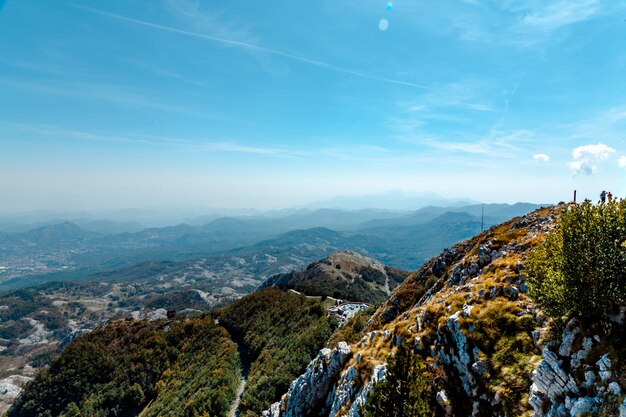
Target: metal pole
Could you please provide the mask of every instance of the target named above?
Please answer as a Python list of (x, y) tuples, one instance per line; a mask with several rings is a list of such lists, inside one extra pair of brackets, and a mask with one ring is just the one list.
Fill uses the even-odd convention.
[(482, 205), (481, 216), (481, 234), (484, 230), (484, 204)]
[(577, 197), (577, 190), (574, 190), (574, 203), (576, 203)]

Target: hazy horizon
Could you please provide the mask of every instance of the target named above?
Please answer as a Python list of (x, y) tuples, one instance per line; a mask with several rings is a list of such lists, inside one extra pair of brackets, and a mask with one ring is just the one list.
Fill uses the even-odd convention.
[(265, 207), (223, 207), (196, 205), (168, 204), (132, 207), (133, 206), (108, 208), (96, 207), (79, 209), (75, 207), (64, 209), (47, 208), (31, 210), (9, 211), (0, 208), (0, 216), (40, 215), (82, 215), (94, 217), (112, 214), (161, 213), (167, 213), (179, 215), (206, 215), (219, 214), (248, 215), (303, 211), (313, 211), (323, 209), (334, 209), (348, 211), (372, 210), (391, 211), (410, 211), (429, 206), (453, 207), (480, 204), (513, 204), (520, 203), (543, 204), (553, 204), (557, 202), (523, 201), (479, 201), (464, 197), (447, 197), (434, 193), (406, 193), (395, 189), (373, 194), (336, 195), (324, 200), (309, 201), (303, 204)]
[(370, 195), (348, 196), (336, 196), (331, 199), (312, 202), (308, 204), (280, 207), (265, 208), (245, 207), (237, 208), (190, 206), (168, 206), (132, 207), (112, 209), (72, 210), (43, 210), (12, 212), (0, 211), (0, 221), (22, 223), (56, 223), (62, 221), (94, 221), (135, 222), (147, 227), (156, 226), (165, 226), (191, 222), (195, 223), (204, 218), (203, 224), (221, 217), (254, 217), (281, 218), (286, 216), (311, 213), (321, 210), (335, 210), (347, 212), (362, 212), (369, 211), (402, 215), (413, 212), (425, 207), (461, 207), (478, 205), (507, 204), (511, 205), (520, 203), (537, 205), (554, 204), (558, 202), (532, 202), (526, 201), (508, 202), (478, 201), (465, 198), (456, 198), (448, 199), (435, 194), (408, 194), (393, 189), (388, 192)]
[(489, 202), (568, 202), (577, 188), (579, 197), (596, 201), (603, 188), (624, 197), (626, 104), (626, 51), (623, 47), (626, 5), (606, 0), (564, 1), (427, 0), (418, 2), (279, 2), (258, 4), (237, 0), (219, 4), (189, 0), (158, 0), (147, 4), (128, 0), (66, 2), (62, 1), (0, 0), (0, 190), (2, 214), (46, 210), (71, 212), (136, 208), (198, 207), (276, 209), (305, 205), (342, 196), (375, 194), (396, 190)]

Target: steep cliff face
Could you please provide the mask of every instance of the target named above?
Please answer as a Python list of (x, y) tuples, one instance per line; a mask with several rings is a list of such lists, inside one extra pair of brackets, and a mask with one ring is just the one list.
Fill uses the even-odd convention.
[(313, 415), (326, 405), (326, 397), (334, 382), (353, 352), (345, 342), (340, 342), (334, 350), (323, 349), (315, 359), (308, 366), (305, 373), (292, 382), (288, 392), (281, 401), (273, 404), (269, 411), (263, 411), (263, 417), (276, 417), (280, 416), (291, 417), (307, 415)]
[(619, 340), (604, 340), (598, 330), (572, 321), (561, 331), (536, 307), (528, 296), (524, 264), (530, 250), (542, 242), (565, 205), (539, 210), (490, 229), (445, 251), (408, 277), (376, 312), (360, 341), (349, 347), (353, 355), (322, 384), (307, 378), (307, 393), (291, 388), (266, 416), (312, 416), (303, 405), (312, 394), (317, 398), (315, 415), (358, 417), (378, 381), (385, 379), (387, 361), (400, 344), (410, 344), (433, 379), (430, 395), (434, 413), (440, 416), (548, 416), (553, 417), (599, 415), (626, 417), (626, 403), (623, 399), (626, 379), (613, 348)]

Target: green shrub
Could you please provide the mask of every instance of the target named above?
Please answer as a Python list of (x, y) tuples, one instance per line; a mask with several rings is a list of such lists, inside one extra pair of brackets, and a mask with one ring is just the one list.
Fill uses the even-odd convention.
[(623, 201), (597, 205), (586, 202), (580, 205), (572, 205), (560, 217), (554, 229), (539, 248), (532, 252), (528, 264), (528, 281), (530, 296), (552, 317), (563, 317), (569, 314), (573, 314), (588, 318), (602, 318), (615, 312), (616, 308), (626, 302), (626, 201)]
[(414, 349), (409, 344), (402, 344), (388, 362), (388, 366), (385, 380), (381, 381), (374, 385), (374, 390), (361, 411), (365, 417), (386, 417), (390, 416), (401, 417), (431, 417), (435, 415), (435, 408), (433, 402), (432, 377), (426, 369), (421, 357), (415, 353)]

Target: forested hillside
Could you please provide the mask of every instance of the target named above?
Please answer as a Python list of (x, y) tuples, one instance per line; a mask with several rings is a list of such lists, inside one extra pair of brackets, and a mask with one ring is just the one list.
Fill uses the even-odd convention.
[(328, 340), (336, 325), (332, 319), (328, 318), (324, 307), (320, 301), (274, 288), (269, 288), (249, 295), (222, 310), (219, 315), (220, 324), (224, 325), (244, 348), (249, 366), (248, 382), (240, 406), (241, 415), (247, 417), (257, 416), (284, 393), (293, 379), (302, 372)]
[(185, 321), (159, 321), (151, 322), (135, 320), (113, 322), (73, 341), (52, 364), (49, 369), (42, 370), (26, 388), (8, 413), (8, 417), (36, 417), (49, 416), (74, 417), (78, 416), (105, 417), (138, 415), (148, 405), (144, 416), (198, 416), (203, 415), (226, 416), (235, 395), (239, 382), (239, 360), (235, 344), (229, 338), (225, 330), (214, 324), (210, 317)]

